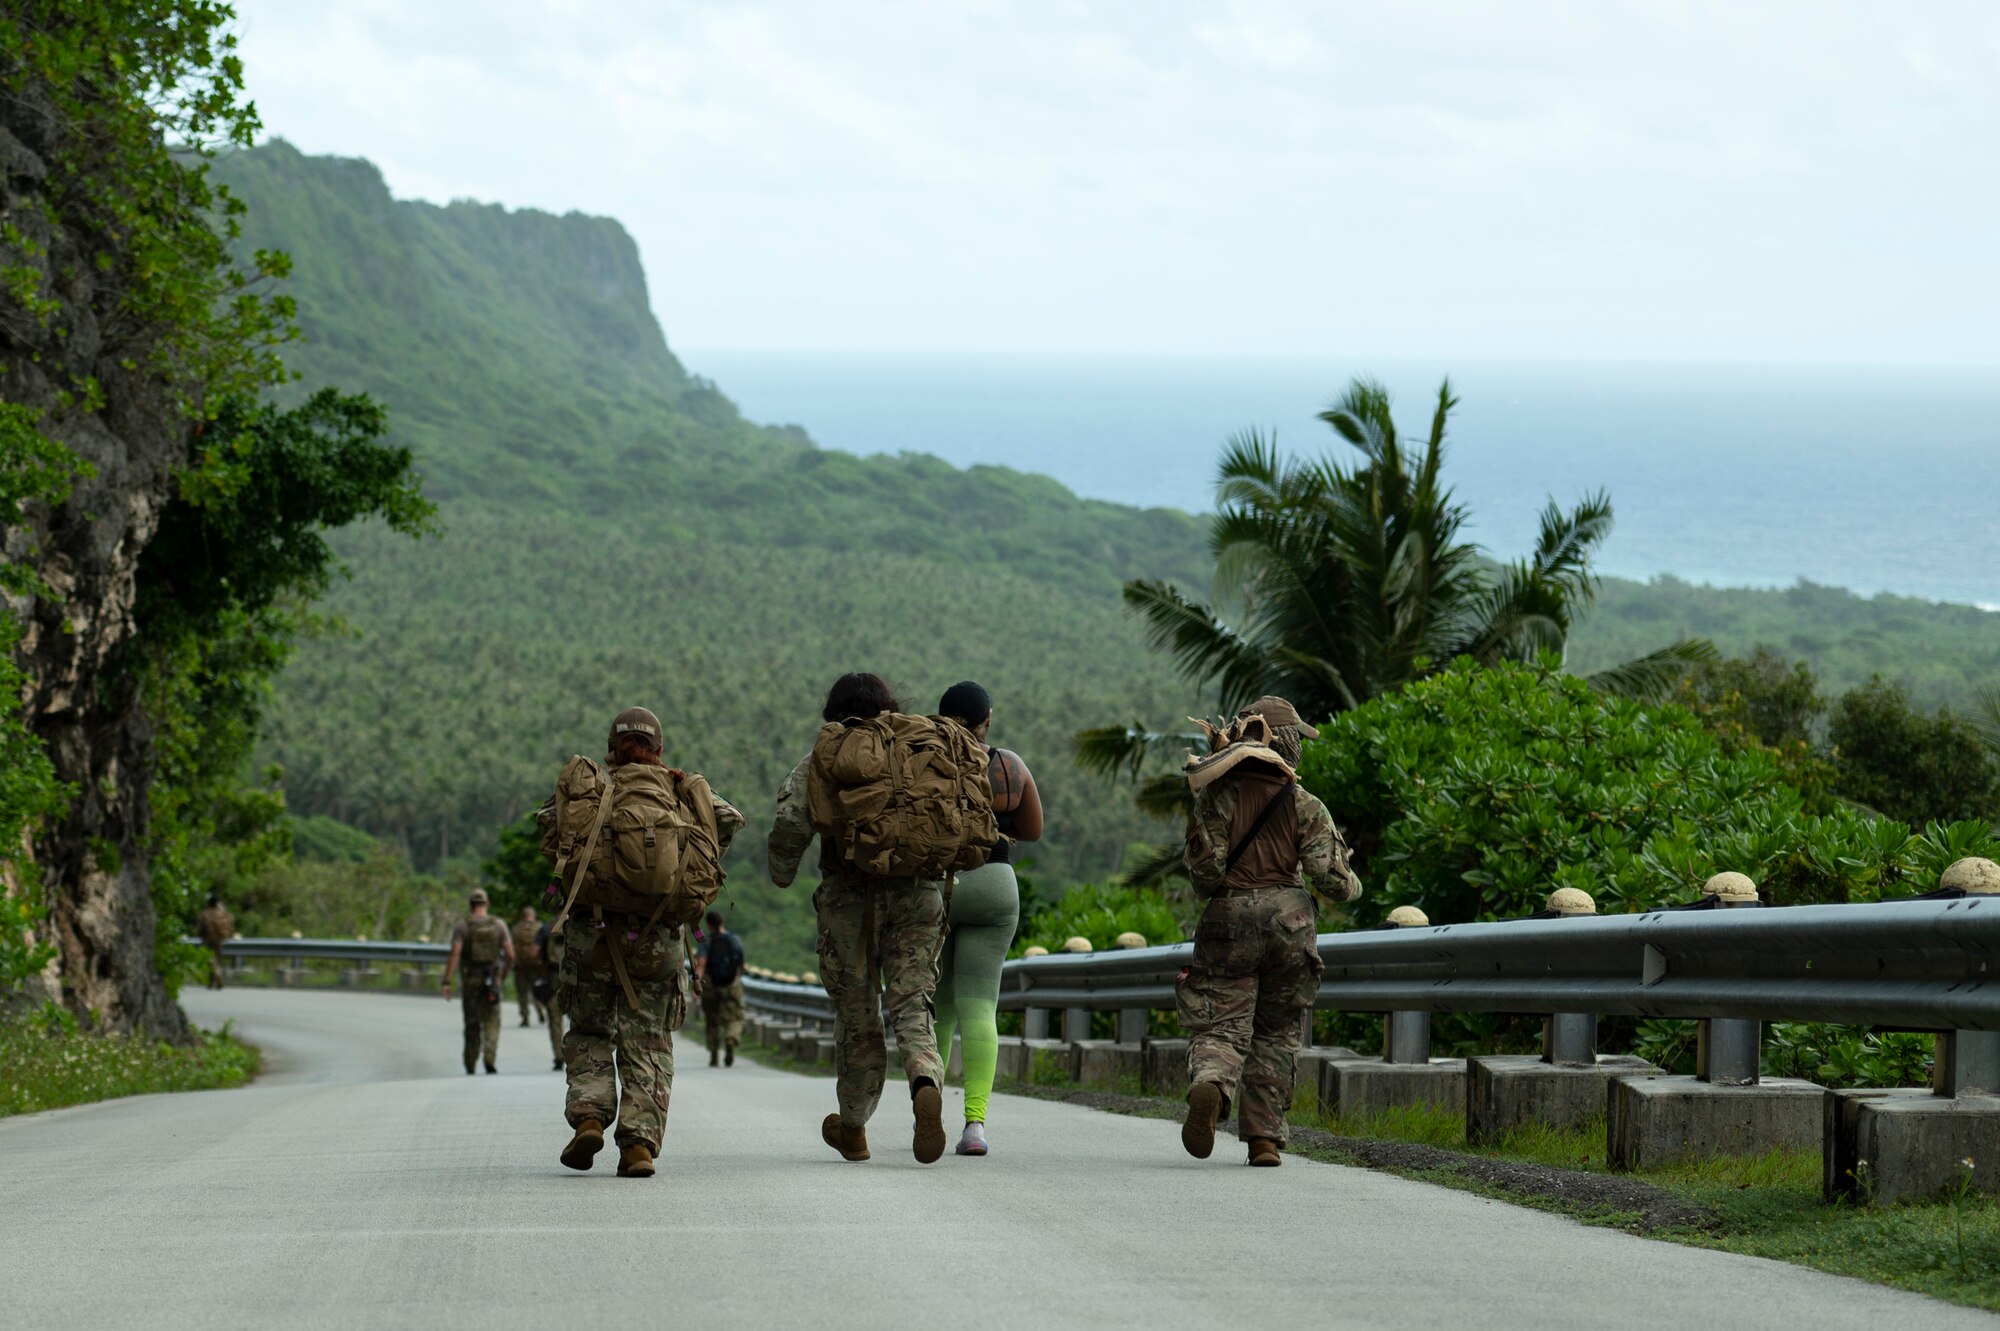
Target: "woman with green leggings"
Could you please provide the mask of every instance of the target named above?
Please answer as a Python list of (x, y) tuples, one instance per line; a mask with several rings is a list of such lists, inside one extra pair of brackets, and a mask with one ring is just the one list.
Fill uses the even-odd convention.
[[(1043, 809), (1033, 777), (1017, 753), (987, 746), (996, 820), (1002, 835), (986, 865), (958, 876), (950, 899), (947, 930), (935, 998), (937, 1047), (948, 1060), (955, 1027), (962, 1043), (966, 1124), (956, 1153), (971, 1156), (987, 1155), (985, 1121), (996, 1068), (999, 1041), (996, 1018), (1002, 964), (1018, 926), (1019, 894), (1009, 850), (1014, 841), (1038, 841), (1043, 831)], [(969, 681), (954, 685), (944, 694), (937, 711), (962, 723), (984, 744), (992, 721), (992, 703), (986, 689)]]

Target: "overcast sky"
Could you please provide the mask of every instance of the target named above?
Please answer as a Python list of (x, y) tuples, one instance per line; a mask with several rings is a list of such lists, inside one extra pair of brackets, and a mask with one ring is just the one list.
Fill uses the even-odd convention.
[(690, 347), (2000, 364), (2000, 5), (1977, 0), (1492, 3), (1103, 3), (750, 3), (745, 0), (236, 0), (248, 81), (268, 129), (309, 151), (371, 158), (399, 196), (610, 214), (637, 236), (669, 340)]

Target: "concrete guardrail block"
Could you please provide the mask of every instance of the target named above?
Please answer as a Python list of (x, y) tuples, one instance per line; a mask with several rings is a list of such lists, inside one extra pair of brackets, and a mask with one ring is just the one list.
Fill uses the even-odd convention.
[(1920, 1088), (1828, 1090), (1823, 1098), (1824, 1156), (1823, 1190), (1826, 1201), (1848, 1200), (1881, 1206), (1906, 1201), (1938, 1200), (1955, 1195), (1969, 1176), (1972, 1188), (1981, 1193), (2000, 1192), (2000, 1097), (1974, 1091), (1948, 1098)]
[(1533, 1124), (1562, 1129), (1577, 1128), (1607, 1115), (1608, 1082), (1615, 1075), (1660, 1075), (1662, 1070), (1635, 1056), (1597, 1055), (1594, 1064), (1557, 1064), (1536, 1055), (1476, 1056), (1468, 1060), (1466, 1098), (1466, 1140), (1476, 1145), (1499, 1141), (1512, 1131)]
[(1781, 1148), (1820, 1153), (1824, 1139), (1824, 1088), (1804, 1080), (1769, 1078), (1752, 1085), (1734, 1086), (1705, 1082), (1691, 1076), (1620, 1075), (1610, 1078), (1607, 1099), (1607, 1156), (1612, 1169), (1636, 1170), (1722, 1155), (1755, 1155)]

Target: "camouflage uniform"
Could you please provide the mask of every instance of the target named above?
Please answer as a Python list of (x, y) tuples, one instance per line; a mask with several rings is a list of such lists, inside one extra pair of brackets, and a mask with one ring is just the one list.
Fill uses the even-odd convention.
[(727, 985), (719, 985), (711, 981), (704, 980), (701, 998), (704, 1017), (707, 1048), (712, 1051), (735, 1046), (740, 1042), (744, 1020), (744, 988), (740, 974)]
[[(822, 983), (835, 1006), (835, 1063), (840, 1119), (846, 1127), (864, 1127), (879, 1103), (888, 1065), (883, 1019), (884, 1005), (895, 1030), (907, 1079), (913, 1084), (922, 1077), (942, 1089), (945, 1079), (935, 1040), (933, 1003), (944, 924), (944, 902), (938, 884), (912, 878), (881, 878), (856, 874), (822, 841), (820, 885), (813, 898), (818, 921), (817, 949)], [(788, 886), (815, 834), (808, 813), (809, 758), (798, 765), (783, 783), (768, 847), (773, 882)], [(881, 987), (863, 971), (879, 968)]]
[(543, 1005), (533, 996), (533, 984), (544, 972), (544, 962), (537, 952), (536, 940), (540, 924), (525, 919), (516, 921), (511, 929), (515, 950), (514, 974), (520, 1018), (523, 1026), (530, 1024), (532, 1014), (544, 1013)]
[[(644, 919), (604, 914), (602, 921), (583, 915), (572, 916), (549, 939), (558, 978), (551, 1021), (568, 1023), (561, 1045), (568, 1080), (565, 1114), (572, 1129), (591, 1118), (606, 1126), (616, 1122), (615, 1142), (621, 1148), (637, 1142), (657, 1156), (668, 1111), (674, 1068), (672, 1033), (686, 1021), (688, 990), (679, 928), (660, 924), (646, 930)], [(719, 854), (726, 854), (735, 833), (745, 824), (742, 814), (719, 796), (714, 796)], [(627, 1001), (612, 959), (612, 946), (620, 947), (638, 1004), (636, 1012)]]
[(236, 933), (233, 915), (218, 902), (204, 907), (198, 914), (198, 933), (211, 955), (207, 987), (219, 990), (225, 986), (221, 960), (223, 945)]
[(505, 925), (490, 915), (481, 917), (469, 917), (457, 925), (453, 939), (461, 945), (460, 997), (464, 1031), (463, 1064), (469, 1073), (481, 1057), (488, 1066), (495, 1065), (501, 1029), (501, 1002), (489, 1001), (486, 981), (499, 967), (499, 963), (479, 964), (470, 959), (471, 931), (478, 920), (490, 921), (492, 926), (505, 932)]
[(1238, 1106), (1239, 1136), (1284, 1143), (1303, 1019), (1317, 995), (1322, 965), (1317, 952), (1313, 892), (1331, 901), (1354, 900), (1361, 886), (1348, 867), (1346, 848), (1324, 804), (1301, 788), (1295, 788), (1296, 818), (1278, 817), (1260, 842), (1265, 852), (1261, 865), (1240, 861), (1234, 872), (1226, 868), (1230, 846), (1245, 833), (1237, 814), (1240, 797), (1251, 791), (1248, 812), (1254, 819), (1268, 795), (1282, 792), (1282, 781), (1233, 777), (1198, 792), (1187, 835), (1186, 861), (1196, 892), (1210, 898), (1197, 926), (1193, 959), (1177, 987), (1178, 1015), (1189, 1036), (1189, 1085), (1212, 1082)]

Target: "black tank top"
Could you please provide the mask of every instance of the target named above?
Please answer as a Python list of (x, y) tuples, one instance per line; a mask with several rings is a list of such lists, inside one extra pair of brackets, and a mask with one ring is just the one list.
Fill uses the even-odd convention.
[(988, 863), (1010, 864), (1011, 842), (1016, 826), (1014, 809), (1001, 810), (997, 807), (1002, 798), (1010, 796), (1018, 800), (1019, 788), (1013, 784), (1011, 773), (1002, 757), (1003, 750), (994, 748), (989, 755), (989, 780), (995, 796), (995, 821), (1002, 838), (995, 844)]

